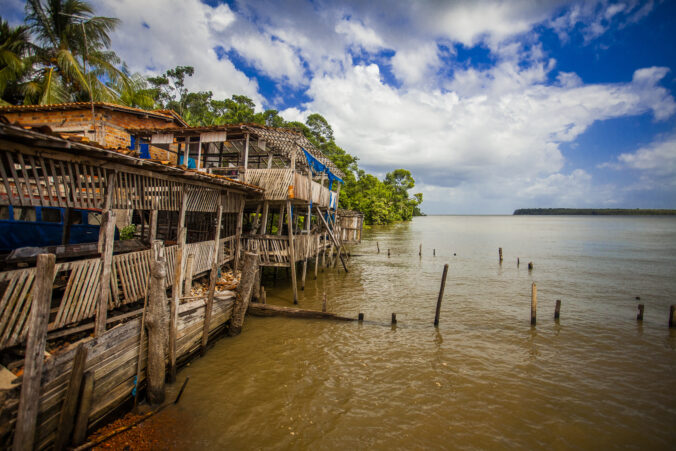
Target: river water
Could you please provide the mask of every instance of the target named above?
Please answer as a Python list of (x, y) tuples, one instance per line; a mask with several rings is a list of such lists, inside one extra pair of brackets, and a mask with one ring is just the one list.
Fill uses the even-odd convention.
[[(428, 216), (403, 224), (365, 229), (363, 244), (352, 248), (348, 275), (339, 267), (321, 272), (314, 281), (311, 264), (306, 289), (300, 293), (300, 307), (321, 309), (322, 292), (327, 291), (329, 310), (353, 317), (363, 311), (366, 321), (362, 324), (275, 318), (247, 318), (242, 335), (219, 341), (205, 356), (179, 372), (179, 379), (192, 378), (180, 402), (151, 421), (173, 420), (168, 443), (178, 449), (425, 449), (548, 449), (591, 448), (674, 449), (676, 438), (676, 329), (668, 329), (669, 305), (676, 303), (676, 217)], [(281, 272), (275, 284), (269, 271), (264, 280), (270, 304), (291, 305), (290, 285)], [(443, 264), (450, 266), (438, 330), (432, 326)], [(531, 282), (538, 286), (538, 320), (535, 328), (530, 325)], [(645, 304), (645, 319), (641, 324), (635, 320), (638, 302)], [(560, 322), (552, 320), (556, 298), (562, 300)], [(392, 312), (397, 313), (398, 325), (389, 325)], [(504, 262), (498, 262), (498, 248), (503, 247)]]

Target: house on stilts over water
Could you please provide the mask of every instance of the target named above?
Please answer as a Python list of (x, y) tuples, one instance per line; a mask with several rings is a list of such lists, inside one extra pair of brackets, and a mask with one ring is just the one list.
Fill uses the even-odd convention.
[[(141, 110), (96, 102), (92, 104), (0, 107), (0, 235), (3, 246), (0, 257), (0, 445), (5, 446), (14, 429), (19, 440), (31, 439), (35, 448), (82, 440), (82, 435), (99, 425), (152, 379), (144, 344), (145, 306), (152, 295), (151, 266), (162, 259), (167, 274), (163, 276), (165, 316), (159, 327), (167, 334), (166, 360), (171, 381), (178, 366), (206, 348), (236, 314), (239, 301), (232, 290), (237, 282), (223, 270), (227, 267), (237, 268), (245, 251), (257, 253), (261, 267), (290, 267), (294, 303), (298, 278), (303, 289), (310, 262), (316, 275), (318, 264), (341, 262), (346, 271), (344, 245), (360, 242), (362, 224), (359, 214), (337, 210), (343, 174), (300, 133), (252, 124), (229, 125), (201, 128), (188, 127), (175, 112)], [(37, 255), (47, 253), (56, 255), (53, 277), (36, 270)], [(207, 290), (193, 293), (192, 280), (209, 277)], [(18, 392), (35, 401), (33, 409), (20, 407)], [(32, 432), (23, 428), (25, 415), (35, 415)], [(31, 343), (39, 348), (35, 359), (28, 357)], [(39, 324), (38, 305), (44, 312), (44, 327)], [(84, 389), (74, 390), (72, 384), (76, 379)], [(29, 339), (29, 335), (42, 336), (42, 342)], [(63, 421), (73, 415), (75, 425)], [(120, 240), (126, 230), (130, 239)]]

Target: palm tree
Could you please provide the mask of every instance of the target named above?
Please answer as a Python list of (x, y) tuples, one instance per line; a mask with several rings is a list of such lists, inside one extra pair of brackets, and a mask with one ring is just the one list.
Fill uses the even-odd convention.
[(155, 100), (156, 90), (150, 88), (147, 79), (137, 72), (122, 79), (115, 83), (109, 83), (109, 87), (119, 94), (119, 103), (132, 107), (147, 109), (151, 109), (155, 107)]
[(25, 86), (26, 100), (41, 103), (51, 103), (63, 101), (81, 101), (93, 99), (99, 101), (117, 101), (118, 93), (100, 79), (106, 79), (114, 84), (126, 78), (125, 74), (115, 66), (121, 63), (116, 54), (110, 50), (110, 34), (119, 22), (116, 18), (94, 16), (94, 10), (87, 2), (79, 0), (28, 0), (26, 4), (26, 21), (38, 44), (34, 60), (34, 75), (31, 81)]
[(26, 26), (11, 27), (8, 23), (0, 17), (0, 103), (4, 104), (11, 103), (15, 103), (20, 99), (18, 87), (18, 83), (27, 70), (28, 65), (26, 59), (33, 47), (29, 40), (29, 32)]

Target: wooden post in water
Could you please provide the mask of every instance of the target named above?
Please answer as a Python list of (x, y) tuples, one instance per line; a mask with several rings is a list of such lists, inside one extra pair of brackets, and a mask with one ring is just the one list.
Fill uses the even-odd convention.
[[(308, 257), (309, 259), (308, 251), (310, 246), (305, 247), (305, 253), (303, 263), (301, 281), (301, 290), (304, 291), (305, 287), (306, 276), (308, 263)], [(309, 240), (310, 238), (311, 206), (308, 203), (307, 212), (305, 218), (305, 229), (307, 233), (306, 239)]]
[(379, 255), (380, 251), (379, 246), (379, 242), (376, 243), (377, 247), (377, 252)]
[(293, 218), (291, 206), (291, 202), (287, 200), (286, 210), (287, 208), (287, 216), (288, 238), (288, 249), (289, 260), (291, 272), (291, 280), (293, 296), (293, 303), (298, 304), (297, 288), (296, 273), (296, 265), (294, 244), (293, 233)]
[(259, 301), (262, 304), (266, 304), (267, 300), (266, 293), (264, 286), (261, 286), (260, 290)]
[(518, 256), (517, 258), (517, 266), (518, 268), (520, 264), (520, 260)]
[(436, 256), (436, 249), (433, 249), (433, 256)]
[(73, 428), (83, 375), (87, 358), (88, 349), (81, 343), (77, 348), (71, 371), (68, 387), (61, 408), (54, 447), (55, 451), (64, 449), (68, 442)]
[(555, 320), (559, 320), (560, 316), (561, 300), (556, 300), (555, 310), (554, 317)]
[(327, 299), (326, 290), (325, 292), (324, 290), (323, 295), (322, 312), (326, 312), (327, 310)]
[(537, 288), (535, 283), (532, 283), (531, 304), (531, 325), (535, 325), (536, 323), (537, 298)]
[(21, 387), (20, 398), (15, 427), (13, 446), (14, 451), (27, 450), (33, 450), (34, 446), (37, 420), (39, 405), (41, 381), (44, 363), (44, 355), (52, 294), (52, 290), (55, 273), (55, 254), (40, 254), (37, 258), (35, 276), (26, 347), (23, 380)]
[(249, 252), (245, 252), (240, 283), (237, 289), (238, 293), (233, 308), (230, 327), (228, 331), (229, 336), (233, 336), (238, 335), (241, 331), (248, 306), (252, 297), (259, 268), (259, 257), (257, 253)]
[(434, 325), (436, 328), (439, 324), (441, 304), (442, 303), (445, 287), (446, 280), (449, 266), (450, 265), (446, 264), (444, 266), (441, 283), (436, 308), (435, 318)]
[[(201, 346), (201, 353), (204, 354), (206, 349), (210, 327), (210, 323), (213, 306), (216, 282), (218, 275), (219, 264), (220, 238), (223, 208), (223, 197), (222, 194), (219, 198), (218, 205), (216, 213), (217, 221), (214, 239), (213, 257), (209, 282), (209, 288), (206, 301)], [(267, 202), (264, 215), (267, 221)]]
[(528, 269), (529, 271), (533, 270), (533, 262), (529, 262), (528, 265)]
[(643, 320), (644, 312), (644, 304), (638, 304), (638, 309), (637, 318), (636, 316), (637, 321), (641, 321)]
[(165, 370), (167, 317), (166, 310), (167, 299), (166, 294), (166, 264), (164, 247), (162, 241), (154, 241), (151, 256), (151, 262), (150, 285), (145, 323), (148, 331), (148, 354), (146, 367), (147, 395), (148, 400), (151, 405), (159, 405), (165, 400)]
[(359, 322), (363, 322), (364, 318), (364, 313), (358, 313), (358, 320)]
[(669, 323), (669, 327), (671, 328), (675, 328), (676, 326), (676, 305), (672, 305), (670, 306)]
[(499, 262), (502, 263), (503, 259), (503, 254), (501, 246), (499, 249)]
[(397, 324), (396, 313), (392, 313), (391, 322), (392, 325)]
[(318, 274), (318, 270), (320, 254), (319, 247), (320, 249), (320, 235), (315, 233), (316, 252), (314, 260), (314, 280), (317, 280)]
[(193, 277), (194, 263), (195, 255), (191, 253), (187, 256), (185, 274), (183, 293), (184, 297), (190, 297), (191, 295)]
[(419, 249), (419, 257), (423, 256), (422, 255), (422, 245), (420, 242)]
[(388, 259), (390, 257), (391, 253), (390, 254), (390, 250), (388, 247)]
[(78, 412), (75, 420), (75, 424), (72, 443), (76, 446), (82, 444), (87, 436), (87, 430), (89, 415), (91, 408), (93, 394), (94, 376), (94, 371), (90, 370), (83, 375), (81, 395), (79, 401)]

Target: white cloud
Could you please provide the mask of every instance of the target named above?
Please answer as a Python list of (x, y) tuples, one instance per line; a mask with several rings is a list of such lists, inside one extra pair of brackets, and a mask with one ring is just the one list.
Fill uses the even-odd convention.
[(339, 21), (335, 27), (337, 33), (345, 35), (347, 42), (360, 47), (369, 52), (374, 52), (385, 46), (382, 40), (374, 30), (355, 20), (344, 19)]
[(274, 40), (272, 36), (255, 32), (244, 34), (237, 33), (230, 36), (228, 41), (231, 47), (237, 51), (239, 55), (259, 70), (263, 74), (280, 81), (285, 81), (290, 85), (296, 87), (305, 81), (302, 63), (293, 48), (279, 40)]
[(95, 7), (97, 14), (120, 18), (121, 23), (112, 35), (114, 49), (131, 70), (143, 73), (159, 73), (179, 65), (189, 65), (195, 67), (195, 76), (187, 80), (186, 84), (190, 90), (211, 90), (216, 98), (229, 97), (233, 94), (244, 94), (254, 99), (259, 105), (263, 103), (263, 98), (258, 92), (258, 86), (255, 80), (251, 80), (234, 66), (227, 58), (219, 59), (214, 48), (221, 44), (214, 31), (222, 31), (232, 26), (235, 20), (234, 15), (226, 4), (213, 8), (197, 0), (187, 0), (180, 2), (166, 2), (159, 0), (151, 0), (140, 2), (133, 0), (124, 0), (108, 1), (97, 0)]

